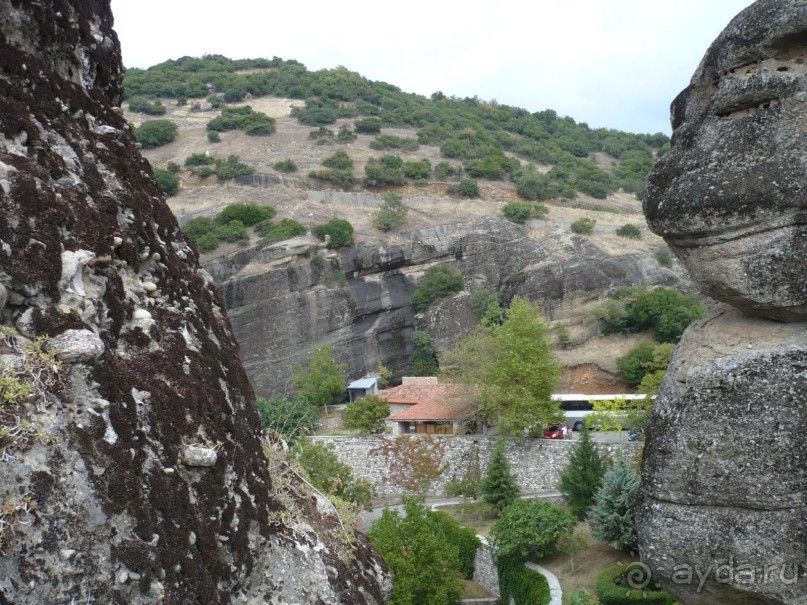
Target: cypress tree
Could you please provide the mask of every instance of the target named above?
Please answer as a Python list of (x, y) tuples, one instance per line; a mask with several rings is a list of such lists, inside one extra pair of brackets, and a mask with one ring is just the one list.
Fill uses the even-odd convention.
[(512, 472), (505, 454), (504, 441), (499, 439), (490, 458), (482, 490), (486, 502), (491, 505), (499, 512), (520, 496), (515, 476)]
[(606, 463), (591, 439), (588, 429), (584, 427), (580, 439), (570, 455), (568, 464), (561, 474), (560, 481), (560, 488), (572, 513), (580, 520), (585, 518), (589, 509), (594, 503), (596, 494), (602, 482), (603, 477), (606, 471)]
[(636, 541), (633, 511), (640, 482), (640, 477), (636, 471), (623, 456), (619, 456), (612, 468), (605, 473), (602, 484), (595, 497), (595, 504), (588, 516), (588, 521), (594, 537), (599, 540), (610, 543), (616, 548), (630, 553), (636, 551)]

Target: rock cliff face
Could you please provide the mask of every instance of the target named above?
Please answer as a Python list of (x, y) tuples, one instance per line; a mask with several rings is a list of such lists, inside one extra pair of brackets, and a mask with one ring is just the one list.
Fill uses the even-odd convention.
[(673, 102), (673, 149), (650, 176), (644, 205), (651, 227), (667, 240), (692, 273), (701, 290), (723, 301), (685, 332), (659, 392), (649, 426), (637, 523), (640, 552), (655, 578), (684, 605), (747, 605), (807, 603), (807, 447), (800, 428), (807, 414), (807, 290), (804, 267), (807, 256), (805, 149), (807, 102), (807, 5), (801, 1), (761, 0), (738, 15), (711, 46), (688, 88)]
[(351, 377), (359, 377), (382, 364), (399, 376), (409, 371), (412, 329), (426, 329), (432, 336), (437, 354), (450, 348), (457, 339), (473, 330), (478, 320), (470, 311), (467, 294), (433, 304), (425, 314), (416, 318), (409, 300), (425, 270), (436, 263), (452, 262), (463, 274), (468, 292), (490, 289), (500, 291), (506, 304), (513, 296), (525, 296), (540, 303), (549, 319), (566, 317), (577, 312), (582, 304), (604, 299), (615, 286), (649, 283), (679, 286), (681, 275), (642, 255), (609, 256), (586, 238), (557, 229), (533, 240), (524, 227), (499, 218), (487, 217), (465, 226), (443, 226), (407, 234), (403, 245), (370, 247), (358, 245), (312, 262), (317, 255), (316, 241), (303, 238), (266, 249), (241, 252), (205, 265), (218, 284), (251, 381), (260, 395), (281, 393), (295, 364), (305, 362), (313, 346), (333, 344), (339, 361), (350, 363)]
[(253, 394), (221, 304), (150, 175), (149, 164), (140, 157), (120, 111), (122, 67), (108, 0), (39, 3), (3, 2), (0, 8), (0, 405), (0, 602), (18, 605), (77, 602), (146, 604), (301, 603), (383, 603), (391, 585), (383, 562), (362, 536), (354, 538), (343, 529), (331, 503), (306, 491), (275, 444), (261, 444)]

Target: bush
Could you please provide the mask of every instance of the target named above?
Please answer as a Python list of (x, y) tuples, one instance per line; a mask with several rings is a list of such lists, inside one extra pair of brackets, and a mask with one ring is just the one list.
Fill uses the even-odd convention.
[(353, 227), (348, 221), (340, 219), (332, 219), (325, 224), (315, 225), (311, 230), (317, 238), (324, 241), (327, 235), (331, 236), (327, 246), (330, 249), (345, 246), (349, 246), (354, 243), (353, 232)]
[(470, 300), (471, 309), (476, 317), (481, 320), (490, 312), (491, 308), (498, 307), (500, 310), (501, 298), (498, 292), (491, 290), (482, 290), (471, 295)]
[(289, 159), (284, 159), (273, 164), (273, 168), (279, 172), (288, 173), (292, 173), (298, 171), (298, 166), (293, 160)]
[(192, 169), (193, 174), (201, 178), (205, 178), (216, 174), (215, 169), (208, 166), (203, 166), (196, 168)]
[(220, 233), (220, 238), (225, 241), (232, 242), (238, 242), (245, 243), (249, 241), (249, 237), (246, 228), (242, 222), (237, 220), (232, 220), (224, 226)]
[(286, 218), (281, 220), (277, 223), (273, 223), (270, 221), (263, 221), (255, 226), (256, 233), (263, 238), (264, 245), (302, 235), (306, 234), (306, 228), (301, 224), (295, 220)]
[(663, 247), (656, 250), (655, 255), (657, 262), (662, 266), (668, 268), (672, 266), (672, 255), (668, 248)]
[(372, 395), (368, 395), (348, 404), (342, 414), (345, 424), (350, 428), (359, 430), (365, 433), (375, 434), (384, 432), (385, 428), (385, 424), (384, 419), (390, 415), (390, 410), (389, 405), (385, 399)]
[(247, 164), (241, 163), (238, 155), (229, 155), (226, 160), (218, 159), (215, 160), (215, 174), (219, 180), (226, 180), (234, 178), (238, 176), (249, 175), (255, 172), (255, 169)]
[(240, 221), (244, 227), (251, 227), (263, 221), (270, 220), (278, 213), (274, 207), (267, 205), (260, 205), (251, 202), (249, 203), (237, 203), (229, 205), (216, 216), (215, 221), (221, 225), (226, 225), (235, 220)]
[(382, 126), (381, 120), (377, 118), (371, 117), (360, 120), (354, 121), (354, 128), (357, 133), (368, 134), (378, 134)]
[(639, 385), (646, 372), (645, 365), (652, 361), (656, 345), (651, 342), (645, 341), (639, 343), (625, 355), (617, 358), (617, 367), (623, 382), (629, 387), (635, 387)]
[(572, 529), (576, 524), (575, 519), (563, 508), (541, 499), (530, 499), (528, 500), (515, 500), (502, 511), (499, 518), (492, 527), (490, 533), (498, 557), (516, 556), (522, 559), (537, 559), (547, 554), (558, 538)]
[(309, 134), (309, 139), (315, 140), (321, 145), (331, 144), (335, 139), (335, 135), (333, 131), (321, 125), (318, 129), (312, 130)]
[(181, 170), (181, 166), (175, 162), (171, 161), (170, 161), (166, 164), (166, 168), (170, 173), (175, 174), (179, 174)]
[(464, 283), (461, 272), (449, 264), (442, 264), (428, 268), (419, 286), (413, 294), (410, 300), (415, 305), (417, 312), (424, 312), (432, 302), (438, 298), (452, 295), (464, 289)]
[(314, 179), (330, 182), (335, 184), (344, 189), (351, 189), (355, 184), (355, 178), (350, 170), (332, 170), (325, 170), (311, 171), (308, 176)]
[(388, 185), (402, 185), (405, 181), (405, 177), (403, 168), (404, 164), (402, 159), (393, 155), (385, 155), (380, 158), (371, 158), (367, 163), (365, 167), (365, 175), (364, 184), (368, 187), (382, 187)]
[(336, 136), (336, 142), (342, 144), (348, 143), (353, 141), (357, 139), (357, 134), (351, 130), (347, 124), (343, 124), (339, 129), (338, 133)]
[(502, 208), (502, 212), (506, 218), (513, 222), (520, 224), (524, 224), (532, 216), (534, 205), (530, 202), (513, 201), (509, 202)]
[(532, 218), (541, 220), (545, 219), (549, 212), (549, 208), (546, 204), (542, 203), (536, 203), (533, 205)]
[(150, 102), (142, 98), (134, 98), (129, 101), (129, 110), (132, 112), (141, 113), (149, 115), (163, 115), (166, 113), (166, 109), (160, 101)]
[(432, 170), (430, 161), (424, 158), (424, 159), (417, 161), (406, 161), (403, 166), (403, 173), (406, 178), (418, 181), (429, 179), (432, 174)]
[(641, 230), (638, 226), (631, 224), (626, 224), (616, 229), (616, 234), (619, 236), (637, 240), (642, 238), (642, 234)]
[(243, 130), (247, 135), (256, 136), (263, 136), (273, 134), (276, 130), (276, 120), (261, 112), (254, 112), (250, 106), (244, 106), (240, 107), (224, 107), (220, 116), (212, 119), (207, 125), (207, 130), (221, 132), (235, 130)]
[(213, 165), (215, 162), (215, 158), (211, 156), (207, 155), (203, 153), (194, 153), (186, 158), (184, 162), (184, 167), (191, 167), (207, 165)]
[(153, 171), (154, 178), (160, 188), (167, 197), (172, 197), (178, 193), (180, 181), (177, 175), (168, 170), (158, 168), (154, 168)]
[(380, 206), (373, 216), (373, 225), (378, 229), (385, 232), (396, 228), (403, 224), (407, 215), (409, 208), (402, 203), (402, 198), (399, 194), (388, 193), (383, 195), (383, 200)]
[(459, 184), (457, 191), (461, 196), (466, 197), (479, 197), (480, 194), (478, 186), (477, 181), (472, 179), (463, 179)]
[(220, 134), (216, 131), (208, 131), (207, 134), (207, 140), (212, 143), (217, 143), (221, 142), (221, 138)]
[(596, 591), (602, 605), (673, 605), (675, 602), (673, 598), (665, 592), (653, 581), (645, 578), (647, 570), (636, 563), (625, 566), (619, 566), (607, 569), (599, 573), (596, 580)]
[(353, 161), (345, 151), (340, 150), (321, 161), (323, 165), (334, 170), (348, 171), (352, 171), (353, 167)]
[(381, 151), (391, 149), (413, 152), (419, 150), (419, 144), (416, 139), (400, 137), (386, 134), (379, 134), (374, 140), (370, 142), (369, 147), (372, 149)]
[(144, 122), (141, 126), (134, 129), (134, 136), (144, 149), (154, 148), (174, 141), (178, 133), (178, 129), (175, 123), (169, 120), (152, 120)]
[(528, 200), (534, 201), (548, 199), (551, 195), (551, 190), (549, 181), (545, 175), (539, 173), (532, 165), (526, 168), (516, 182), (516, 190), (518, 194)]
[(442, 161), (435, 166), (434, 171), (434, 177), (441, 181), (446, 180), (450, 176), (457, 174), (458, 170), (448, 162)]
[(372, 486), (365, 479), (353, 477), (350, 467), (340, 461), (332, 448), (320, 443), (313, 443), (306, 439), (299, 439), (291, 453), (297, 460), (305, 471), (312, 485), (322, 492), (331, 496), (335, 496), (367, 510), (371, 510)]
[(209, 252), (215, 250), (219, 245), (220, 240), (215, 234), (211, 233), (205, 233), (198, 237), (195, 242), (201, 252)]
[(597, 221), (588, 217), (585, 217), (578, 219), (571, 223), (571, 230), (573, 233), (585, 235), (590, 235), (592, 234)]

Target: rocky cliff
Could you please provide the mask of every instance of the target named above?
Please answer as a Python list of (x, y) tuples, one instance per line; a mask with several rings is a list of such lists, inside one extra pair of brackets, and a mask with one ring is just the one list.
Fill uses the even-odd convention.
[(84, 0), (77, 2), (0, 2), (0, 407), (0, 602), (18, 605), (77, 602), (146, 604), (303, 603), (381, 603), (391, 588), (384, 563), (362, 535), (352, 536), (327, 500), (309, 492), (285, 460), (279, 444), (261, 443), (253, 394), (220, 301), (152, 179), (149, 164), (140, 157), (120, 111), (122, 67), (108, 0)]
[(807, 185), (804, 154), (807, 117), (807, 4), (797, 0), (760, 0), (738, 15), (710, 47), (689, 86), (673, 103), (673, 147), (649, 178), (644, 204), (650, 227), (665, 238), (690, 271), (701, 290), (723, 302), (685, 331), (659, 392), (649, 426), (637, 523), (640, 552), (655, 578), (684, 605), (737, 605), (798, 604), (807, 602), (807, 449), (801, 428), (807, 416), (807, 285), (804, 268), (807, 257)]
[(487, 217), (465, 224), (446, 225), (405, 234), (395, 244), (366, 247), (359, 245), (321, 256), (315, 240), (303, 237), (263, 249), (246, 250), (208, 263), (206, 267), (218, 285), (237, 338), (247, 372), (258, 393), (270, 396), (283, 391), (296, 363), (304, 363), (313, 347), (332, 343), (339, 361), (349, 363), (351, 377), (359, 377), (383, 364), (399, 377), (408, 371), (411, 353), (411, 331), (424, 328), (431, 334), (438, 354), (450, 348), (457, 338), (472, 331), (479, 320), (470, 311), (467, 294), (433, 304), (424, 315), (416, 317), (409, 300), (425, 270), (436, 263), (452, 263), (462, 272), (468, 293), (486, 289), (500, 291), (505, 303), (517, 295), (539, 302), (549, 320), (579, 315), (584, 304), (604, 300), (616, 286), (648, 283), (679, 286), (686, 281), (679, 270), (662, 268), (652, 257), (641, 253), (616, 255), (603, 250), (586, 238), (558, 228), (531, 230), (501, 218)]

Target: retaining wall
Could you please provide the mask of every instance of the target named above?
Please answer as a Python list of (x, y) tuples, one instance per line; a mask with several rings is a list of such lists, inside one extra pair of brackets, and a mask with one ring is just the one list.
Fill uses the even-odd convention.
[[(569, 454), (576, 442), (572, 440), (559, 441), (542, 439), (523, 439), (506, 441), (506, 454), (512, 470), (516, 476), (520, 490), (524, 493), (558, 490), (560, 474), (567, 464)], [(374, 436), (352, 437), (333, 437), (317, 436), (311, 440), (332, 446), (338, 458), (352, 469), (354, 476), (364, 478), (371, 483), (380, 497), (400, 496), (404, 490), (384, 480), (392, 474), (382, 455), (372, 452), (385, 437)], [(462, 436), (435, 436), (431, 438), (442, 440), (444, 447), (444, 462), (447, 466), (446, 471), (430, 486), (427, 496), (444, 496), (446, 483), (455, 478), (459, 479), (471, 468), (476, 467), (484, 474), (490, 456), (498, 438), (479, 435)], [(629, 459), (635, 458), (642, 444), (631, 442), (610, 444), (598, 443), (600, 451), (612, 457), (620, 450)], [(421, 438), (416, 435), (406, 435), (405, 438)]]

